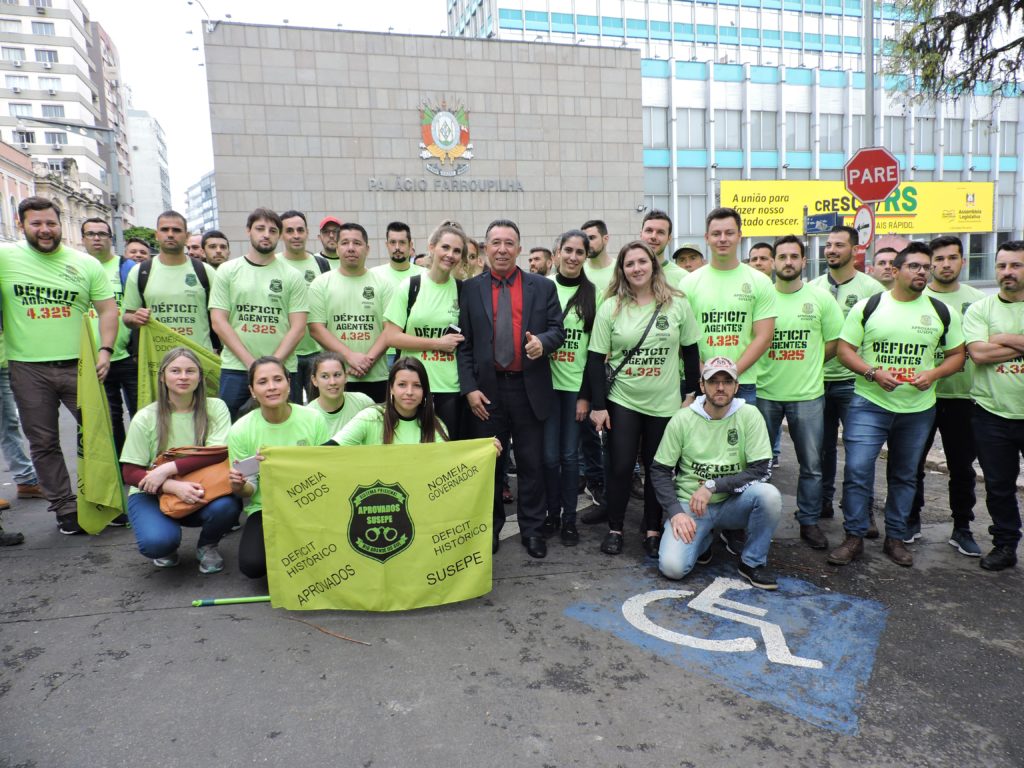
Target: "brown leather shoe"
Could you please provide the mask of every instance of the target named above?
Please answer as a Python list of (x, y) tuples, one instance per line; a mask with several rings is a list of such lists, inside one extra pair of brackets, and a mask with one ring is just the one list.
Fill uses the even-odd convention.
[(863, 552), (863, 540), (859, 537), (847, 533), (844, 541), (836, 549), (832, 550), (828, 556), (827, 561), (829, 564), (842, 566), (850, 563), (861, 556)]
[(804, 540), (810, 548), (817, 550), (823, 550), (828, 548), (828, 540), (817, 523), (809, 525), (800, 524), (800, 538)]
[(0, 498), (0, 511), (10, 509), (10, 502), (5, 499)]
[(45, 499), (45, 495), (40, 485), (38, 484), (17, 484), (17, 498), (22, 499)]
[(891, 559), (895, 563), (903, 567), (911, 567), (913, 564), (913, 556), (902, 541), (896, 538), (886, 537), (883, 544), (883, 553)]
[(865, 538), (870, 539), (879, 539), (879, 531), (876, 524), (874, 512), (869, 514), (869, 520), (867, 532), (865, 534)]

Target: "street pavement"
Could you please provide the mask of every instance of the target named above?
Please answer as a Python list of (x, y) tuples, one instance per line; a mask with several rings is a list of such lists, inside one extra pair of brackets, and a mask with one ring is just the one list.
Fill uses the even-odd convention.
[[(737, 580), (734, 557), (718, 546), (712, 563), (679, 582), (664, 581), (640, 550), (640, 503), (632, 501), (624, 555), (609, 558), (598, 551), (603, 526), (581, 526), (581, 546), (566, 549), (553, 539), (547, 559), (533, 561), (512, 535), (495, 555), (493, 592), (461, 604), (401, 613), (289, 612), (261, 604), (193, 609), (194, 598), (265, 594), (266, 586), (237, 573), (237, 532), (223, 541), (226, 572), (205, 577), (197, 572), (193, 553), (196, 531), (186, 531), (182, 566), (158, 571), (135, 551), (131, 530), (109, 529), (98, 537), (60, 536), (42, 501), (14, 501), (3, 525), (27, 534), (24, 546), (0, 549), (0, 766), (91, 766), (498, 766), (832, 766), (1021, 766), (1024, 762), (1024, 711), (1015, 696), (1024, 686), (1022, 569), (990, 574), (946, 544), (950, 529), (944, 474), (929, 474), (922, 540), (913, 545), (915, 567), (901, 569), (882, 556), (880, 541), (868, 542), (865, 559), (841, 570), (801, 544), (792, 515), (797, 473), (791, 445), (784, 436), (782, 466), (775, 474), (785, 511), (769, 561), (784, 578), (776, 594), (746, 588)], [(987, 517), (980, 499), (974, 531), (987, 552)], [(823, 524), (833, 544), (842, 539), (841, 518)], [(69, 418), (62, 427), (68, 449), (75, 445)], [(0, 496), (14, 497), (5, 472)]]

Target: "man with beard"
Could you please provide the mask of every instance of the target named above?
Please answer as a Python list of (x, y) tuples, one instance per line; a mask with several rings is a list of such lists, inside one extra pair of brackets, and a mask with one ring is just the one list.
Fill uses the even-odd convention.
[(309, 330), (314, 339), (325, 349), (343, 355), (349, 374), (346, 390), (360, 392), (369, 396), (377, 403), (383, 403), (386, 395), (388, 372), (385, 357), (386, 347), (383, 343), (384, 314), (394, 290), (387, 279), (366, 268), (365, 264), (369, 249), (367, 232), (360, 224), (350, 222), (341, 226), (338, 249), (339, 267), (321, 275), (310, 286)]
[(246, 225), (251, 247), (243, 258), (230, 261), (221, 267), (210, 300), (211, 323), (223, 344), (219, 396), (227, 405), (233, 422), (238, 419), (240, 409), (250, 397), (247, 373), (254, 359), (271, 354), (282, 361), (291, 378), (290, 401), (301, 402), (302, 390), (298, 377), (295, 349), (305, 334), (308, 308), (306, 283), (300, 274), (274, 255), (281, 234), (282, 221), (278, 214), (266, 208), (258, 208), (249, 215)]
[[(935, 382), (960, 370), (965, 359), (960, 317), (939, 300), (924, 295), (931, 263), (931, 250), (926, 243), (912, 242), (892, 261), (896, 274), (894, 288), (858, 303), (845, 318), (837, 351), (840, 361), (858, 376), (844, 431), (846, 454), (843, 499), (845, 539), (827, 558), (832, 565), (847, 565), (862, 554), (875, 475), (875, 464), (884, 443), (888, 443), (884, 554), (899, 566), (912, 567), (913, 557), (905, 545), (908, 518), (915, 491), (915, 472), (935, 416)], [(941, 349), (945, 355), (941, 365), (935, 366), (936, 351)]]
[(648, 245), (654, 252), (656, 257), (663, 268), (665, 278), (671, 287), (677, 288), (682, 280), (688, 273), (665, 255), (665, 251), (671, 238), (672, 230), (672, 221), (666, 212), (654, 209), (648, 212), (642, 221), (640, 239)]
[(1003, 242), (996, 254), (995, 273), (999, 288), (998, 295), (988, 296), (972, 305), (964, 318), (964, 330), (969, 352), (975, 365), (971, 394), (975, 401), (973, 424), (975, 443), (985, 480), (987, 508), (992, 521), (989, 531), (993, 538), (993, 549), (979, 562), (983, 569), (996, 571), (1015, 566), (1017, 562), (1016, 551), (1021, 535), (1021, 522), (1016, 485), (1024, 452), (1024, 240)]
[(551, 250), (544, 247), (536, 246), (530, 249), (528, 260), (528, 268), (530, 272), (544, 277), (548, 276), (551, 270), (553, 256)]
[(765, 420), (769, 435), (778, 435), (784, 417), (793, 441), (799, 466), (796, 515), (800, 526), (800, 537), (813, 549), (826, 549), (829, 543), (818, 525), (821, 508), (821, 451), (824, 398), (823, 368), (826, 361), (834, 356), (843, 319), (838, 307), (829, 295), (804, 283), (801, 275), (806, 263), (803, 242), (795, 236), (787, 235), (776, 240), (773, 248), (777, 315), (772, 343), (768, 351), (761, 359), (758, 374), (757, 406)]
[[(878, 282), (868, 275), (857, 270), (854, 261), (854, 252), (858, 239), (857, 230), (844, 225), (834, 227), (828, 236), (824, 252), (829, 272), (809, 282), (811, 286), (830, 294), (836, 302), (844, 318), (859, 301), (884, 290)], [(854, 392), (855, 375), (835, 358), (826, 362), (824, 370), (825, 389), (824, 396), (824, 428), (822, 448), (822, 501), (821, 518), (830, 519), (834, 517), (833, 503), (838, 455), (838, 433), (840, 422), (845, 426), (848, 408)], [(868, 538), (878, 538), (878, 532), (875, 526), (873, 513), (869, 513)]]
[(203, 235), (202, 244), (206, 263), (215, 268), (226, 262), (230, 257), (230, 244), (225, 234), (218, 230), (210, 230)]
[[(411, 258), (415, 253), (410, 227), (402, 222), (395, 221), (387, 225), (385, 242), (390, 261), (375, 267), (369, 271), (382, 278), (389, 284), (392, 293), (404, 279), (426, 272), (424, 268), (411, 262)], [(387, 353), (387, 359), (386, 363), (389, 369), (397, 354), (395, 348), (388, 348)]]
[(594, 219), (586, 221), (580, 229), (587, 234), (590, 245), (590, 251), (584, 267), (584, 271), (588, 279), (595, 285), (597, 301), (599, 305), (604, 299), (604, 293), (614, 273), (615, 265), (614, 260), (607, 252), (609, 237), (608, 228), (603, 220)]
[[(953, 530), (947, 542), (965, 556), (980, 557), (981, 551), (969, 528), (974, 516), (976, 473), (972, 465), (977, 457), (971, 426), (972, 407), (971, 394), (973, 363), (968, 358), (963, 369), (939, 381), (936, 386), (936, 408), (935, 421), (929, 434), (917, 470), (917, 489), (908, 522), (907, 544), (920, 537), (920, 514), (924, 504), (925, 460), (938, 430), (941, 435), (948, 471), (949, 502), (953, 520)], [(985, 298), (985, 293), (959, 280), (964, 263), (961, 240), (954, 236), (941, 236), (932, 240), (932, 276), (925, 294), (941, 301), (962, 318), (971, 304)], [(941, 351), (937, 356), (936, 365), (942, 361)]]
[(124, 310), (123, 323), (130, 328), (139, 328), (147, 323), (151, 317), (206, 348), (213, 349), (208, 309), (209, 298), (215, 279), (215, 272), (200, 261), (189, 257), (185, 252), (187, 235), (185, 218), (178, 212), (169, 210), (159, 215), (154, 234), (159, 250), (156, 256), (133, 267), (126, 281), (123, 305)]
[(319, 228), (319, 237), (322, 247), (320, 255), (325, 258), (331, 263), (332, 267), (337, 265), (339, 257), (337, 251), (342, 222), (337, 218), (333, 216), (327, 216), (321, 222)]
[(18, 205), (18, 219), (26, 241), (0, 247), (0, 278), (6, 347), (11, 383), (38, 479), (62, 534), (82, 533), (77, 521), (76, 497), (64, 459), (59, 435), (59, 408), (62, 403), (78, 420), (77, 379), (83, 314), (93, 305), (99, 317), (99, 344), (96, 373), (101, 381), (107, 376), (117, 333), (118, 309), (108, 277), (96, 259), (62, 246), (61, 215), (55, 203), (42, 197), (28, 197)]

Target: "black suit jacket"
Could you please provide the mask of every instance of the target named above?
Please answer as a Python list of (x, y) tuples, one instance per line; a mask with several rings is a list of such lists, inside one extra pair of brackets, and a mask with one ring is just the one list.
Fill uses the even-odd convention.
[[(561, 346), (565, 336), (561, 312), (554, 281), (521, 270), (523, 304), (521, 337), (517, 340), (521, 351), (525, 345), (525, 334), (528, 330), (541, 341), (545, 354), (533, 361), (522, 352), (522, 366), (525, 389), (534, 415), (541, 420), (546, 419), (549, 413), (552, 388), (549, 354)], [(456, 354), (462, 396), (479, 389), (492, 402), (497, 394), (497, 378), (493, 355), (493, 314), (491, 273), (485, 272), (465, 282), (460, 303), (460, 326), (465, 339), (459, 346)]]

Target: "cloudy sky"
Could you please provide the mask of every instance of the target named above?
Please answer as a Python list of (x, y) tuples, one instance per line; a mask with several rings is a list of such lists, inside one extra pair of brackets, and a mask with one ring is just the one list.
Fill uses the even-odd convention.
[[(213, 167), (207, 90), (202, 45), (202, 25), (206, 17), (198, 1), (178, 0), (128, 4), (121, 0), (84, 0), (91, 19), (100, 23), (111, 36), (119, 52), (123, 81), (131, 87), (133, 108), (146, 110), (158, 119), (166, 135), (173, 207), (184, 210), (185, 190)], [(224, 19), (229, 13), (232, 21), (295, 26), (385, 31), (391, 26), (396, 33), (437, 34), (446, 27), (446, 0), (375, 0), (366, 3), (353, 0), (307, 0), (295, 7), (277, 0), (200, 0), (212, 19)]]

